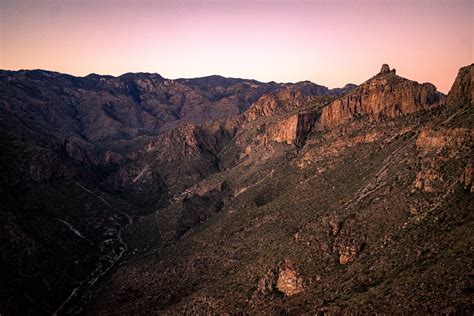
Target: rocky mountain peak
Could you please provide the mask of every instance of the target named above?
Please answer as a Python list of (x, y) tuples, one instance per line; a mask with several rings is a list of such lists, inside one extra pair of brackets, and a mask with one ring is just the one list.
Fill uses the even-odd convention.
[(387, 64), (383, 64), (380, 73), (331, 103), (330, 105), (323, 109), (320, 124), (320, 129), (336, 127), (357, 117), (367, 117), (371, 120), (378, 120), (388, 117), (395, 117), (415, 112), (419, 110), (427, 108), (439, 102), (440, 95), (435, 86), (430, 83), (420, 83), (395, 75), (395, 69), (391, 69)]
[(380, 74), (381, 73), (386, 73), (390, 72), (390, 68), (388, 64), (383, 64), (381, 68)]
[(387, 64), (383, 64), (382, 66), (379, 74), (387, 74), (391, 73), (395, 74), (396, 72), (396, 70), (394, 69), (390, 69), (390, 66)]

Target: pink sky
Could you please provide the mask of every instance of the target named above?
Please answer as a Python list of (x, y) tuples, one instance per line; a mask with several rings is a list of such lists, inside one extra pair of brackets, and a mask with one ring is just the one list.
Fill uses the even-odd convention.
[(358, 84), (375, 74), (384, 62), (395, 68), (399, 75), (421, 82), (433, 82), (441, 92), (448, 92), (459, 67), (473, 63), (473, 0), (430, 1), (426, 0), (373, 1), (245, 1), (115, 0), (3, 0), (0, 4), (0, 69), (42, 69), (53, 70), (82, 76), (91, 73), (118, 75), (127, 72), (156, 72), (168, 78), (207, 76), (212, 74), (282, 82), (308, 80), (331, 87), (342, 86), (349, 82)]

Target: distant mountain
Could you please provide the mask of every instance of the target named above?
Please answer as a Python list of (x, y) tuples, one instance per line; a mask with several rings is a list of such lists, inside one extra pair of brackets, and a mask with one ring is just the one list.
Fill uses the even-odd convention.
[(348, 85), (347, 83), (344, 87), (340, 88), (335, 88), (331, 89), (332, 93), (336, 95), (342, 95), (351, 90), (357, 87), (357, 85), (350, 83)]
[(0, 140), (0, 272), (0, 314), (302, 314), (449, 313), (472, 314), (469, 247), (472, 242), (473, 152), (473, 65), (462, 68), (447, 97), (438, 92), (431, 83), (422, 84), (400, 77), (385, 64), (379, 73), (362, 84), (332, 89), (306, 81), (297, 83), (269, 83), (216, 76), (171, 80), (150, 73), (129, 73), (118, 77), (94, 75), (78, 77), (47, 71), (0, 71)]
[(175, 80), (181, 83), (199, 87), (201, 89), (215, 89), (219, 87), (228, 88), (232, 86), (240, 84), (257, 85), (261, 85), (262, 83), (255, 80), (249, 80), (234, 78), (227, 78), (222, 76), (215, 75), (209, 76), (198, 78), (185, 79), (183, 78)]

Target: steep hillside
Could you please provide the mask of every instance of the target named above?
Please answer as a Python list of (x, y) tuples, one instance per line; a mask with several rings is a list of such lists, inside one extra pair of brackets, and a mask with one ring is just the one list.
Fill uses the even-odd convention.
[(73, 135), (96, 144), (104, 145), (115, 141), (126, 140), (145, 135), (157, 135), (162, 131), (174, 126), (181, 122), (201, 123), (210, 120), (225, 118), (238, 114), (246, 109), (263, 94), (278, 89), (281, 85), (274, 83), (267, 84), (249, 80), (221, 78), (210, 87), (194, 83), (206, 80), (207, 78), (183, 80), (168, 80), (157, 74), (131, 73), (118, 77), (91, 75), (84, 77), (75, 77), (58, 73), (39, 70), (33, 71), (0, 71), (0, 94), (2, 98), (2, 110), (17, 116), (38, 133), (42, 133), (41, 129), (47, 129), (64, 137)]
[[(431, 84), (420, 84), (395, 76), (394, 72), (382, 67), (382, 73), (336, 100), (320, 98), (316, 105), (313, 99), (301, 104), (288, 102), (296, 111), (260, 111), (258, 115), (244, 113), (234, 137), (216, 155), (232, 163), (176, 197), (172, 203), (130, 226), (125, 236), (131, 251), (118, 269), (104, 281), (84, 311), (97, 314), (148, 313), (164, 314), (227, 313), (297, 314), (318, 312), (331, 314), (418, 313), (472, 313), (472, 220), (473, 106), (465, 103), (465, 85), (454, 85), (450, 95), (461, 95), (447, 106)], [(330, 126), (325, 125), (326, 113), (362, 94), (362, 105), (347, 111), (350, 115)], [(472, 81), (471, 72), (462, 70), (456, 82)], [(380, 88), (369, 88), (382, 81)]]
[[(154, 210), (163, 208), (179, 194), (224, 168), (228, 162), (222, 162), (218, 154), (234, 136), (239, 124), (235, 119), (224, 121), (244, 111), (263, 95), (284, 88), (289, 84), (263, 83), (252, 80), (225, 78), (217, 76), (192, 79), (168, 80), (157, 74), (131, 73), (117, 77), (94, 75), (76, 77), (48, 71), (36, 70), (32, 71), (0, 71), (0, 173), (0, 190), (3, 204), (0, 208), (0, 265), (5, 286), (0, 291), (0, 313), (27, 314), (62, 312), (67, 308), (78, 306), (98, 280), (110, 270), (126, 252), (127, 245), (122, 238), (122, 230), (135, 219)], [(183, 221), (179, 232), (183, 232), (199, 223), (192, 217)], [(207, 214), (219, 210), (218, 202), (215, 209)], [(203, 208), (210, 206), (202, 202)]]
[(192, 79), (168, 80), (156, 74), (132, 73), (118, 77), (91, 75), (81, 78), (45, 71), (0, 71), (0, 195), (0, 258), (1, 278), (7, 284), (0, 289), (0, 314), (226, 314), (328, 313), (332, 314), (417, 313), (449, 313), (472, 314), (472, 260), (473, 126), (472, 81), (474, 64), (461, 69), (447, 97), (441, 95), (431, 83), (422, 84), (400, 77), (385, 64), (377, 75), (360, 85), (333, 89), (307, 82), (279, 84), (214, 76)]
[(460, 69), (453, 85), (447, 96), (447, 103), (450, 105), (467, 105), (472, 104), (474, 97), (474, 90), (472, 80), (474, 76), (474, 68), (471, 66), (467, 66)]

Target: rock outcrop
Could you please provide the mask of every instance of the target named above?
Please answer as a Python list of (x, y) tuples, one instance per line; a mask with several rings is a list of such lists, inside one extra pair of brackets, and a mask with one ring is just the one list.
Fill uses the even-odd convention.
[(292, 296), (296, 294), (300, 293), (304, 290), (303, 283), (302, 279), (294, 269), (291, 264), (286, 264), (286, 266), (280, 269), (276, 286), (278, 290), (286, 296)]
[(180, 194), (219, 169), (216, 155), (227, 139), (232, 136), (232, 132), (218, 126), (207, 125), (203, 126), (187, 123), (168, 130), (158, 136), (148, 138), (148, 142), (142, 145), (141, 149), (130, 154), (127, 161), (122, 162), (115, 172), (110, 173), (106, 183), (117, 190), (130, 190), (141, 194), (148, 192), (147, 197), (155, 196), (160, 199), (157, 189), (162, 185), (166, 185), (168, 193), (173, 195)]
[(386, 74), (391, 73), (396, 74), (396, 70), (394, 69), (391, 70), (388, 64), (383, 64), (382, 66), (379, 74)]
[(435, 86), (429, 83), (420, 84), (416, 82), (400, 77), (395, 74), (395, 70), (390, 70), (389, 65), (383, 65), (380, 73), (343, 96), (332, 102), (330, 105), (323, 109), (320, 121), (317, 129), (322, 130), (338, 126), (359, 117), (367, 117), (371, 120), (379, 120), (385, 117), (395, 117), (415, 112), (428, 107), (432, 106), (438, 102), (440, 96)]
[(279, 113), (288, 112), (300, 108), (308, 102), (313, 97), (317, 96), (330, 95), (331, 93), (327, 87), (322, 86), (309, 82), (302, 82), (294, 84), (287, 84), (281, 89), (275, 92), (264, 95), (247, 110), (244, 114), (244, 121), (252, 121), (261, 116), (270, 116)]
[[(192, 124), (185, 124), (170, 130), (160, 135), (146, 145), (145, 150), (146, 153), (156, 153), (156, 159), (171, 161), (177, 157), (188, 156), (196, 156), (199, 152), (200, 135), (198, 127)], [(162, 150), (166, 147), (166, 151)]]
[(299, 275), (295, 268), (294, 264), (290, 259), (285, 259), (280, 265), (277, 269), (271, 269), (259, 280), (257, 288), (259, 293), (263, 294), (280, 293), (286, 296), (292, 296), (296, 294), (300, 293), (304, 291), (304, 287), (303, 280)]
[(267, 131), (268, 140), (269, 140), (281, 143), (282, 142), (289, 144), (293, 144), (299, 146), (304, 143), (305, 138), (312, 129), (315, 123), (318, 116), (316, 113), (301, 113), (289, 117), (289, 118), (279, 121), (268, 126)]
[(339, 262), (341, 265), (345, 265), (353, 262), (359, 255), (361, 251), (364, 246), (364, 243), (359, 241), (353, 240), (349, 240), (351, 241), (345, 241), (340, 243), (339, 246)]
[[(440, 192), (446, 189), (446, 185), (450, 185), (450, 179), (446, 178), (442, 171), (452, 162), (462, 160), (462, 154), (474, 140), (474, 130), (466, 128), (443, 128), (438, 130), (428, 129), (423, 129), (417, 139), (416, 144), (421, 164), (413, 185), (416, 190), (429, 193)], [(460, 176), (465, 188), (469, 189), (469, 164), (465, 172)]]
[(447, 104), (452, 105), (467, 104), (474, 105), (473, 101), (474, 99), (474, 86), (472, 82), (474, 77), (474, 64), (468, 65), (470, 66), (463, 67), (459, 70), (456, 78), (453, 85), (448, 94), (447, 99)]
[(464, 172), (461, 176), (460, 180), (465, 190), (469, 190), (472, 193), (474, 193), (474, 180), (473, 182), (474, 176), (474, 168), (472, 163), (469, 163), (465, 168)]
[(257, 291), (261, 294), (266, 295), (270, 294), (275, 291), (276, 285), (276, 281), (278, 277), (276, 272), (273, 269), (269, 269), (264, 276), (259, 279), (257, 287)]

